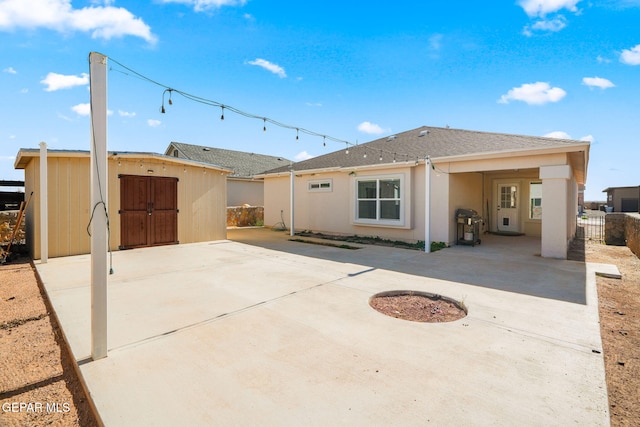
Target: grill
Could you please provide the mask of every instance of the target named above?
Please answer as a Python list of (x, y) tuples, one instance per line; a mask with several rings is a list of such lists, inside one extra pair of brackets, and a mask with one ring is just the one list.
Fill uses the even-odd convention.
[(457, 225), (457, 233), (456, 240), (457, 244), (476, 246), (474, 244), (481, 244), (480, 235), (480, 226), (483, 222), (482, 218), (474, 209), (458, 209), (456, 212), (455, 217)]

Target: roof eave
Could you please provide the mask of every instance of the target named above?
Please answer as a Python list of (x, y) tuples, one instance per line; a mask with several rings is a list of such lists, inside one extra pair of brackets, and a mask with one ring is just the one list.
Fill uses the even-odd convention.
[[(115, 159), (121, 158), (124, 159), (152, 159), (169, 163), (197, 166), (218, 171), (224, 173), (229, 174), (234, 173), (232, 169), (227, 168), (207, 163), (199, 162), (186, 159), (173, 157), (155, 153), (115, 152), (108, 152), (108, 158)], [(14, 169), (25, 169), (32, 158), (39, 158), (40, 154), (39, 149), (20, 149), (14, 163)], [(57, 151), (47, 150), (47, 157), (64, 157), (85, 158), (90, 156), (90, 152), (86, 151)]]
[(531, 148), (515, 149), (476, 153), (449, 156), (435, 157), (430, 158), (434, 162), (453, 162), (473, 160), (483, 160), (487, 159), (511, 157), (515, 155), (522, 156), (536, 154), (534, 155), (552, 154), (584, 151), (586, 156), (585, 161), (588, 161), (588, 152), (590, 145), (587, 141), (585, 143), (539, 148)]

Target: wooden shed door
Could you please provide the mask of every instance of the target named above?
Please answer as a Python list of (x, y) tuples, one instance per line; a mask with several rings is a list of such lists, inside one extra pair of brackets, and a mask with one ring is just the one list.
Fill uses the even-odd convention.
[(120, 203), (121, 241), (120, 249), (125, 249), (178, 243), (177, 234), (177, 178), (121, 175), (120, 180), (121, 199)]

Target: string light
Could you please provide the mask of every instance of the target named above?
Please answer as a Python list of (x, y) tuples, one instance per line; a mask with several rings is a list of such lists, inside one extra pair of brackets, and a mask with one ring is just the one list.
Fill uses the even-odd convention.
[[(125, 75), (135, 77), (163, 88), (162, 103), (160, 109), (160, 113), (165, 114), (166, 112), (164, 101), (165, 96), (168, 91), (169, 94), (168, 105), (173, 105), (172, 96), (174, 92), (192, 101), (207, 105), (221, 108), (221, 113), (220, 120), (225, 121), (225, 109), (248, 118), (263, 120), (263, 131), (266, 131), (266, 123), (268, 122), (276, 126), (296, 131), (296, 141), (298, 141), (300, 133), (323, 138), (323, 146), (326, 147), (326, 140), (346, 144), (345, 154), (349, 154), (349, 148), (352, 146), (358, 146), (358, 141), (354, 144), (348, 141), (315, 132), (302, 127), (288, 125), (269, 118), (264, 116), (259, 116), (216, 101), (198, 96), (170, 87), (152, 79), (128, 67), (114, 59), (109, 57), (110, 62), (116, 64), (125, 71), (110, 68), (110, 71), (120, 72)], [(383, 161), (383, 153), (393, 154), (393, 163), (397, 161), (397, 153), (392, 151), (380, 150), (380, 161)], [(410, 154), (400, 154), (405, 156), (405, 161), (409, 162)], [(416, 159), (416, 165), (419, 165), (419, 156)], [(363, 157), (367, 157), (366, 148)], [(424, 135), (422, 130), (420, 136), (426, 135), (428, 130)], [(432, 163), (432, 168), (436, 168)]]
[(168, 88), (164, 90), (162, 96), (162, 103), (160, 108), (160, 112), (163, 114), (165, 114), (164, 100), (165, 96), (166, 93), (169, 92), (169, 98), (168, 102), (170, 106), (171, 105), (173, 104), (171, 97), (173, 90), (174, 89)]

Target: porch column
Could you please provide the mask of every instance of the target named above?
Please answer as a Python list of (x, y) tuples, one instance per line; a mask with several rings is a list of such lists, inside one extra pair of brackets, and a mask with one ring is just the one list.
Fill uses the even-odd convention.
[(569, 223), (568, 219), (569, 211), (569, 199), (571, 196), (569, 189), (569, 182), (572, 176), (571, 166), (567, 165), (540, 166), (540, 178), (542, 181), (542, 220), (541, 253), (542, 257), (553, 258), (566, 259), (568, 247)]

